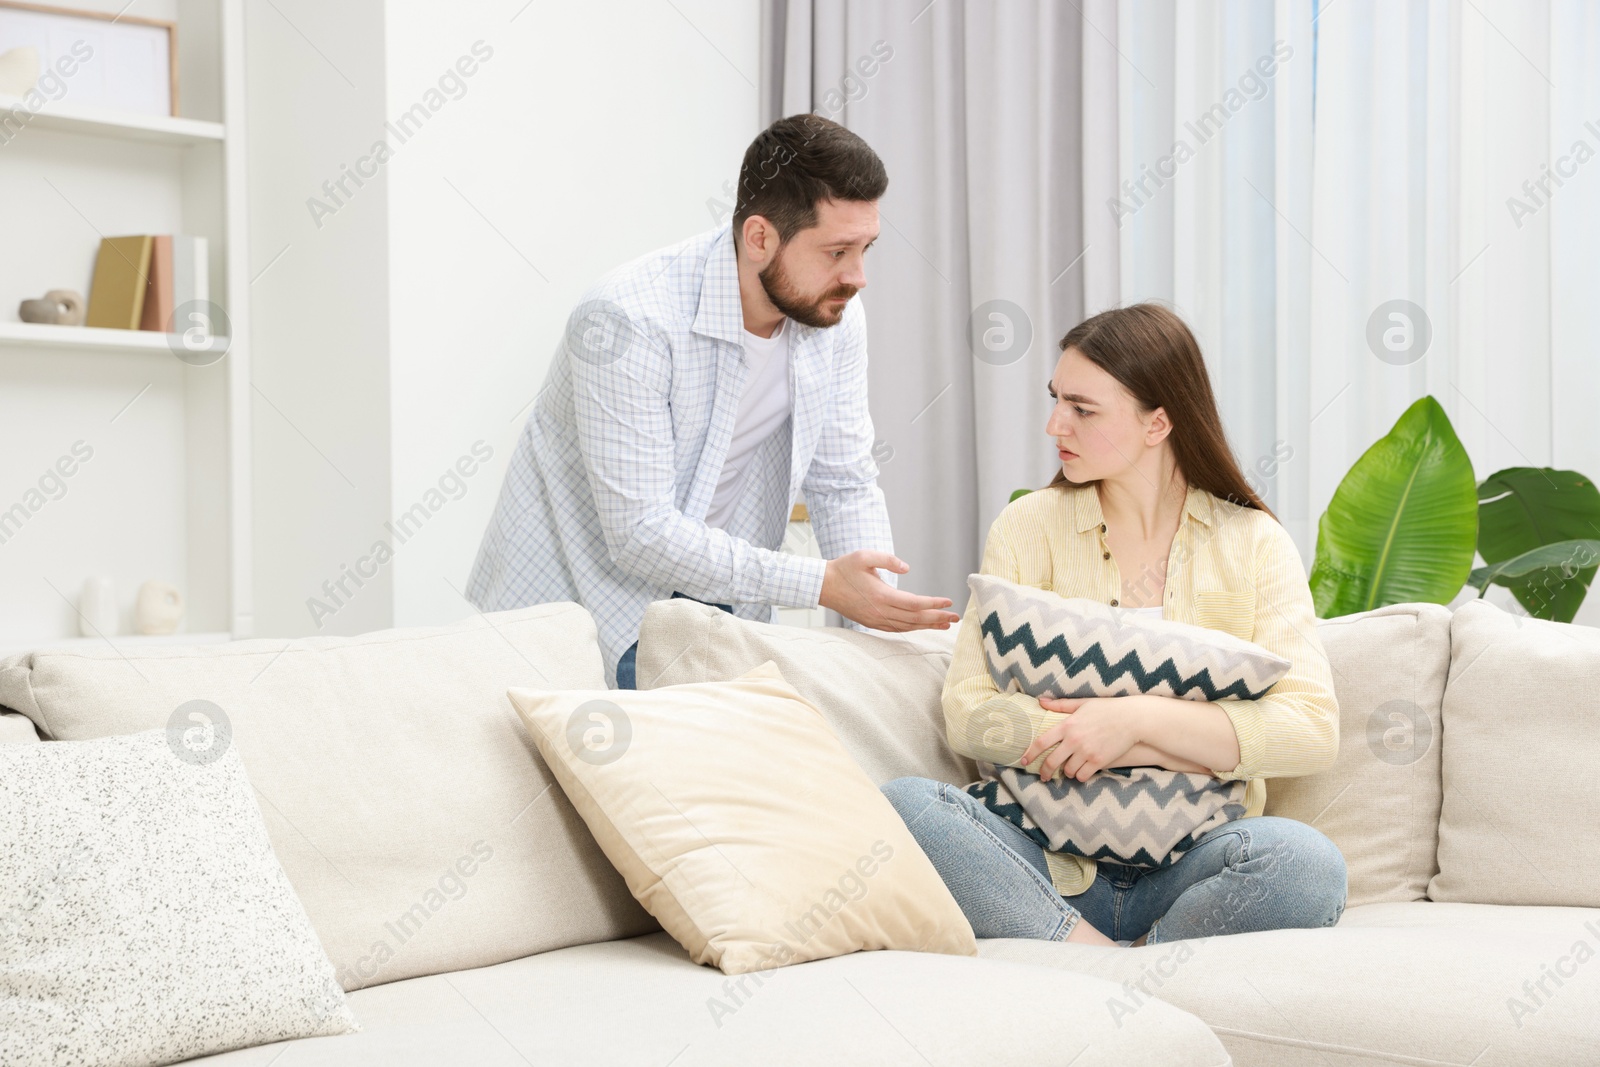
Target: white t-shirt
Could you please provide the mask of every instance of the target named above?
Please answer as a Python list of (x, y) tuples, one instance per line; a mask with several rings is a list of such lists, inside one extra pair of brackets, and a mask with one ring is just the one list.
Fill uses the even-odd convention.
[(1138, 615), (1151, 618), (1163, 618), (1163, 605), (1152, 605), (1150, 606), (1128, 609)]
[(745, 468), (756, 448), (780, 427), (791, 411), (789, 391), (789, 341), (788, 318), (783, 318), (771, 338), (762, 338), (745, 330), (743, 336), (745, 358), (750, 367), (743, 389), (728, 450), (713, 497), (704, 521), (709, 526), (721, 528), (731, 516), (742, 485)]

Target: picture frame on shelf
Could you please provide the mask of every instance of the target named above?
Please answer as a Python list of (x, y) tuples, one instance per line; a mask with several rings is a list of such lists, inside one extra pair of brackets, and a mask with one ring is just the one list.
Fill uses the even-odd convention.
[(31, 48), (37, 53), (40, 76), (35, 92), (46, 101), (69, 100), (71, 104), (176, 118), (179, 105), (177, 26), (174, 22), (131, 15), (51, 6), (19, 0), (0, 0), (0, 56), (15, 48)]

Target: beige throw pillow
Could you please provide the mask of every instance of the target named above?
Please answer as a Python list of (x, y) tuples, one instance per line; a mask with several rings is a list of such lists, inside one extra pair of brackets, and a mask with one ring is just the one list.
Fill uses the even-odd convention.
[(818, 709), (792, 688), (770, 661), (733, 680), (675, 685), (647, 691), (597, 689), (556, 692), (513, 687), (508, 694), (557, 780), (638, 901), (687, 949), (692, 959), (733, 975), (875, 948), (976, 955), (974, 932), (940, 877), (889, 802), (849, 755)]

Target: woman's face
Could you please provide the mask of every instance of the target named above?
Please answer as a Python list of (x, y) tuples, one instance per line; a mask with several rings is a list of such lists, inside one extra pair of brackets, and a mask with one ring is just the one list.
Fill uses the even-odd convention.
[(1117, 380), (1074, 348), (1064, 350), (1049, 385), (1055, 403), (1045, 429), (1054, 438), (1065, 476), (1076, 484), (1121, 475), (1165, 436), (1163, 409), (1141, 414), (1137, 401)]

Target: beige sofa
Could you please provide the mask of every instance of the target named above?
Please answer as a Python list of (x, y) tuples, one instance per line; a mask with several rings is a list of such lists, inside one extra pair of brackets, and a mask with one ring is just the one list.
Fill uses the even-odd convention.
[[(1312, 822), (1340, 844), (1350, 866), (1350, 903), (1337, 926), (1119, 949), (1011, 940), (980, 941), (978, 959), (898, 952), (861, 953), (734, 979), (694, 963), (633, 900), (546, 769), (506, 697), (507, 687), (603, 688), (593, 619), (569, 603), (481, 615), (448, 627), (207, 646), (38, 650), (0, 664), (0, 739), (24, 744), (90, 738), (165, 726), (184, 701), (209, 699), (226, 713), (273, 843), (364, 1028), (359, 1034), (248, 1048), (192, 1061), (235, 1065), (528, 1063), (663, 1064), (987, 1063), (1018, 1055), (1043, 1064), (1592, 1064), (1600, 1061), (1600, 969), (1577, 945), (1600, 946), (1599, 806), (1584, 774), (1600, 755), (1600, 632), (1521, 620), (1488, 606), (1402, 605), (1320, 624), (1343, 708), (1341, 760), (1315, 778), (1270, 781), (1266, 812)], [(821, 709), (874, 782), (914, 773), (965, 783), (974, 769), (945, 745), (939, 699), (954, 632), (894, 636), (758, 625), (681, 598), (652, 605), (640, 636), (640, 687), (733, 676), (769, 659)]]

